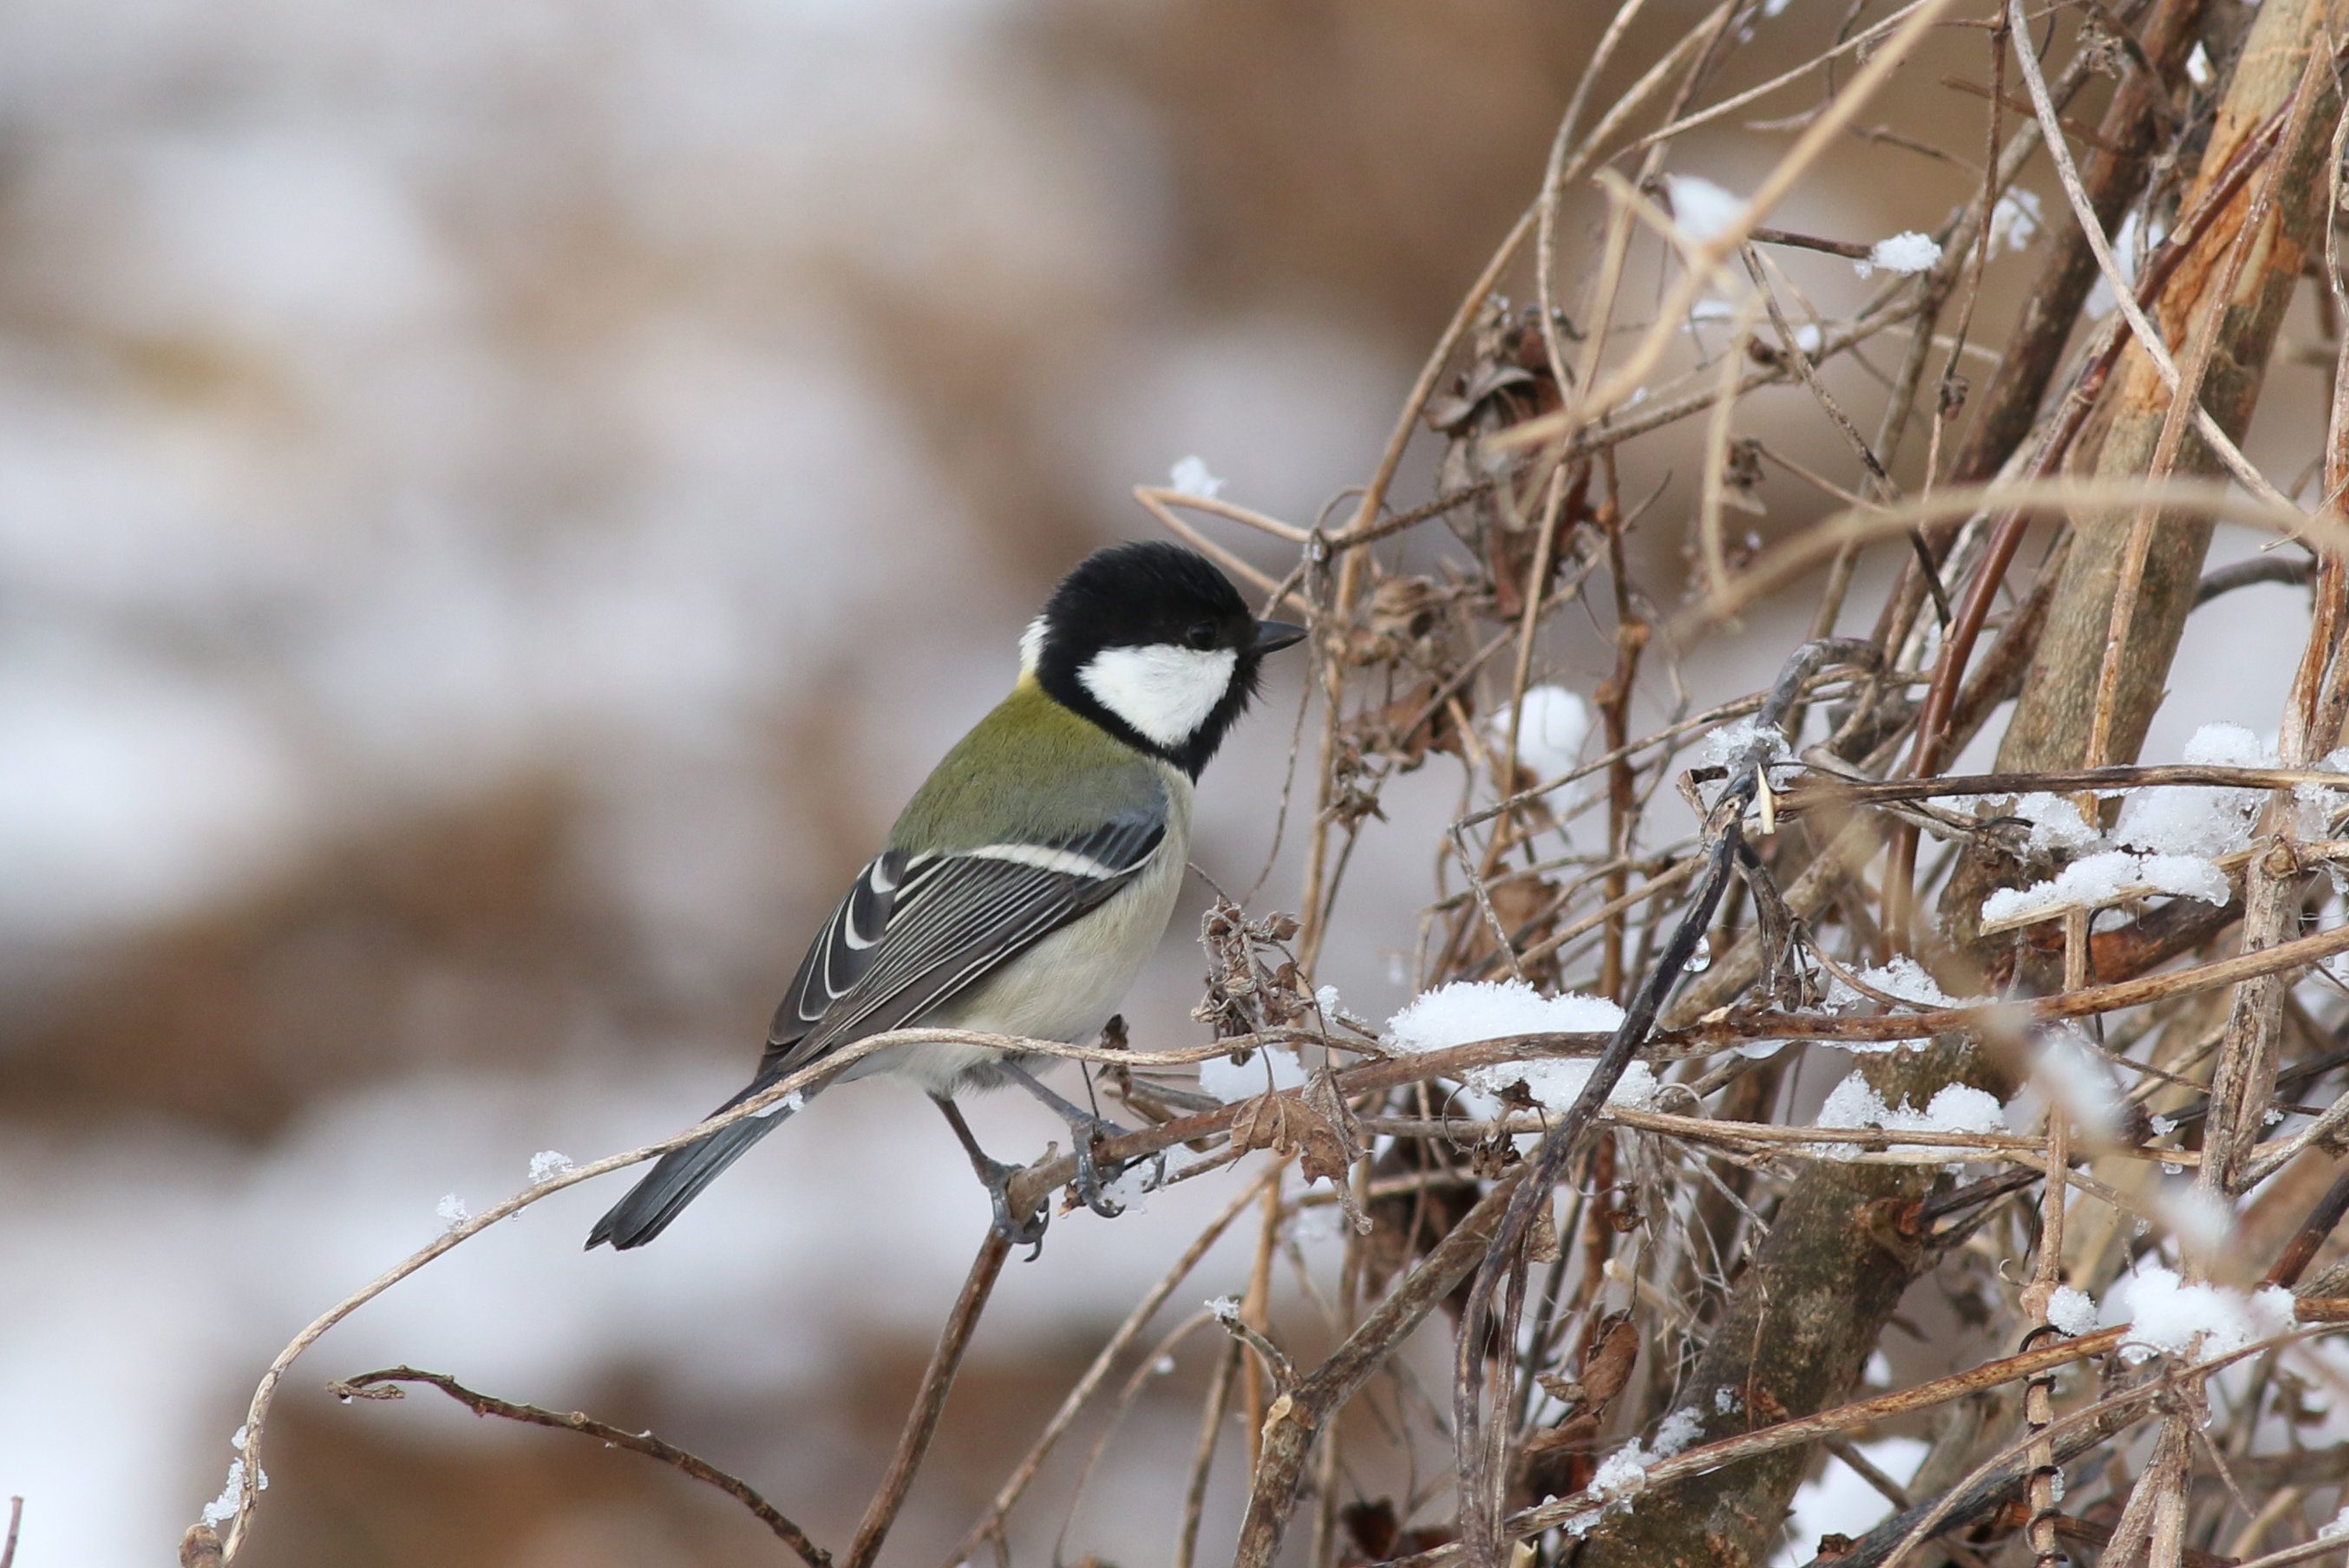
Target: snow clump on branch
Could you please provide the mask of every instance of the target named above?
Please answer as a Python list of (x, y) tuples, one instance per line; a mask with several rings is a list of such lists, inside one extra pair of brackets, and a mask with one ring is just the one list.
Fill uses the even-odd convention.
[(1202, 1091), (1227, 1104), (1251, 1099), (1268, 1091), (1298, 1088), (1305, 1084), (1307, 1076), (1299, 1057), (1292, 1050), (1268, 1047), (1237, 1063), (1227, 1056), (1210, 1057), (1198, 1064), (1198, 1079)]
[(1586, 1489), (1588, 1495), (1604, 1502), (1602, 1508), (1566, 1522), (1565, 1528), (1570, 1535), (1579, 1539), (1609, 1512), (1629, 1511), (1632, 1499), (1646, 1488), (1648, 1467), (1683, 1452), (1701, 1434), (1702, 1419), (1697, 1409), (1687, 1406), (1671, 1412), (1659, 1425), (1651, 1448), (1635, 1439), (1603, 1460)]
[(1910, 230), (1877, 242), (1867, 257), (1853, 259), (1854, 271), (1863, 279), (1870, 277), (1878, 268), (1904, 276), (1925, 272), (1941, 261), (1941, 246), (1930, 235)]
[(1226, 482), (1213, 474), (1202, 457), (1185, 456), (1173, 466), (1169, 478), (1171, 487), (1177, 491), (1207, 500), (1219, 499)]
[(2135, 1366), (2160, 1354), (2181, 1356), (2191, 1352), (2204, 1358), (2230, 1354), (2261, 1339), (2285, 1332), (2296, 1324), (2295, 1301), (2289, 1291), (2280, 1286), (2266, 1286), (2250, 1295), (2218, 1284), (2183, 1283), (2174, 1271), (2155, 1263), (2122, 1277), (2106, 1295), (2097, 1318), (2104, 1326), (2128, 1325), (2130, 1331), (2120, 1350), (2123, 1360)]
[[(1961, 1084), (1948, 1084), (1938, 1091), (1920, 1113), (1905, 1098), (1899, 1107), (1889, 1106), (1879, 1091), (1855, 1069), (1832, 1090), (1817, 1113), (1816, 1125), (1830, 1129), (1881, 1128), (1889, 1131), (1986, 1134), (2007, 1131), (2004, 1109), (1996, 1097), (1982, 1089)], [(1815, 1146), (1816, 1151), (1833, 1159), (1851, 1160), (1859, 1150), (1851, 1144), (1822, 1143)], [(1895, 1146), (1895, 1152), (1924, 1152), (1925, 1146)]]
[[(1386, 1044), (1395, 1050), (1418, 1055), (1485, 1040), (1538, 1034), (1610, 1034), (1622, 1023), (1622, 1008), (1609, 999), (1573, 993), (1545, 997), (1525, 981), (1458, 982), (1424, 993), (1389, 1020)], [(1590, 1078), (1595, 1063), (1588, 1059), (1547, 1058), (1468, 1068), (1460, 1078), (1466, 1088), (1496, 1099), (1514, 1085), (1522, 1084), (1536, 1104), (1560, 1114), (1570, 1107)], [(1609, 1094), (1609, 1104), (1639, 1108), (1651, 1107), (1661, 1086), (1649, 1064), (1633, 1060)]]
[[(1543, 781), (1572, 771), (1579, 764), (1581, 750), (1592, 727), (1591, 709), (1580, 696), (1555, 684), (1529, 686), (1517, 708), (1516, 757), (1523, 768)], [(1491, 719), (1488, 728), (1496, 750), (1506, 745), (1509, 730), (1509, 716), (1506, 711)]]
[(1674, 173), (1664, 176), (1674, 221), (1686, 237), (1698, 243), (1706, 242), (1727, 232), (1744, 212), (1746, 201), (1717, 184), (1700, 176)]

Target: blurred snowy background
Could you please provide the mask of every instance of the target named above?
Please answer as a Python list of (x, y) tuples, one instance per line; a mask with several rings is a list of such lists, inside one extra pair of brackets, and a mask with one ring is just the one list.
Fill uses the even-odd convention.
[[(18, 0), (0, 14), (0, 1488), (26, 1497), (22, 1568), (159, 1564), (221, 1480), (253, 1377), (300, 1323), (435, 1232), (444, 1193), (479, 1206), (521, 1185), (534, 1150), (592, 1158), (686, 1123), (737, 1086), (807, 932), (933, 758), (1009, 681), (1017, 632), (1052, 578), (1092, 545), (1147, 529), (1125, 492), (1196, 453), (1243, 503), (1302, 522), (1366, 475), (1423, 349), (1526, 196), (1600, 10), (1590, 4), (1141, 0)], [(984, 1220), (984, 1202), (935, 1118), (902, 1089), (861, 1085), (792, 1124), (648, 1253), (582, 1254), (578, 1241), (619, 1182), (549, 1202), (359, 1315), (298, 1368), (273, 1429), (270, 1493), (248, 1563), (589, 1568), (773, 1562), (773, 1542), (733, 1505), (644, 1461), (430, 1405), (338, 1407), (324, 1379), (405, 1360), (512, 1398), (647, 1425), (749, 1478), (827, 1543), (845, 1542)], [(1005, 1281), (890, 1560), (933, 1563), (1172, 1245), (1234, 1189), (1206, 1181), (1112, 1225), (1077, 1215)], [(1374, 1018), (1408, 999), (1401, 966), (1457, 778), (1441, 761), (1400, 788), (1360, 852), (1325, 975)], [(1197, 1351), (1142, 1401), (1068, 1536), (1070, 1556), (1160, 1561), (1196, 1423)], [(2198, 624), (2151, 755), (2214, 717), (2270, 727), (2301, 601), (2262, 587)], [(1197, 861), (1235, 891), (1257, 880), (1299, 694), (1289, 676), (1207, 778)], [(1854, 144), (1780, 221), (1865, 238), (1937, 223), (1963, 182), (1906, 154)], [(1187, 913), (1127, 1013), (1146, 1042), (1184, 1038), (1200, 971)], [(1759, 686), (1788, 637), (1770, 620), (1689, 665), (1699, 694)], [(1725, 128), (1680, 160), (1744, 190), (1784, 142)], [(1843, 10), (1799, 0), (1734, 74), (1781, 69)], [(2292, 369), (2272, 379), (2261, 439), (2304, 449), (2318, 414)], [(1028, 1105), (984, 1104), (981, 1135), (1025, 1159), (1059, 1130)], [(1018, 1523), (1022, 1562), (1048, 1553), (1073, 1469), (1059, 1466)], [(1840, 449), (1801, 401), (1761, 402), (1788, 419), (1785, 448), (1832, 468)], [(1648, 556), (1669, 583), (1693, 471), (1682, 465)], [(1627, 57), (1640, 67), (1695, 9), (1660, 0)], [(1176, 1305), (1237, 1287), (1246, 1259), (1218, 1253)], [(1817, 514), (1815, 498), (1772, 484), (1773, 532)], [(1550, 675), (1586, 692), (1603, 665), (1564, 649)], [(1839, 262), (1796, 257), (1788, 267), (1835, 301)], [(2021, 260), (1994, 273), (1986, 320), (2030, 275)], [(1866, 1523), (1817, 1494), (1812, 1530)], [(1294, 838), (1261, 903), (1292, 898)], [(1207, 1541), (1229, 1539), (1230, 1489), (1210, 1507)], [(1673, 474), (1661, 443), (1626, 490)]]

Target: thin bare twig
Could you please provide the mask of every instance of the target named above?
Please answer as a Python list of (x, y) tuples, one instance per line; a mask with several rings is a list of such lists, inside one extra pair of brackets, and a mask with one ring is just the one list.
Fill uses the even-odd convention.
[(371, 1400), (404, 1398), (400, 1384), (418, 1383), (437, 1387), (480, 1417), (492, 1417), (578, 1433), (597, 1439), (608, 1446), (647, 1456), (724, 1492), (741, 1503), (812, 1568), (831, 1568), (832, 1555), (810, 1542), (804, 1532), (745, 1482), (647, 1431), (632, 1432), (576, 1411), (563, 1412), (510, 1401), (469, 1388), (447, 1375), (403, 1366), (365, 1373), (329, 1383), (328, 1391), (340, 1398)]

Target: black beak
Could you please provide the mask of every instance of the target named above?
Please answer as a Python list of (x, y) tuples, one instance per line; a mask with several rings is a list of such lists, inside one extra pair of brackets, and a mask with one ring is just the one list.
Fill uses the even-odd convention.
[(1302, 640), (1308, 634), (1306, 628), (1275, 621), (1265, 620), (1256, 623), (1256, 635), (1249, 650), (1259, 656), (1281, 649)]

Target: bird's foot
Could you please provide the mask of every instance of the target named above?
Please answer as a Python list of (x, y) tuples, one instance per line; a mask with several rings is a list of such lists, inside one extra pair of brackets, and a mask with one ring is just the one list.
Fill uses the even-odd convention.
[[(1104, 1218), (1115, 1218), (1124, 1212), (1124, 1205), (1110, 1199), (1105, 1189), (1138, 1163), (1134, 1161), (1111, 1161), (1106, 1175), (1093, 1155), (1093, 1144), (1102, 1140), (1124, 1135), (1127, 1130), (1105, 1119), (1091, 1116), (1071, 1117), (1069, 1124), (1077, 1163), (1075, 1191), (1085, 1206)], [(1145, 1190), (1156, 1187), (1164, 1179), (1164, 1155), (1153, 1156), (1157, 1169)]]
[(1021, 1169), (988, 1159), (974, 1160), (974, 1166), (991, 1200), (993, 1229), (1009, 1244), (1031, 1246), (1028, 1261), (1032, 1262), (1040, 1253), (1040, 1246), (1049, 1223), (1049, 1208), (1043, 1204), (1033, 1205), (1024, 1216), (1015, 1217), (1010, 1207), (1009, 1183)]

